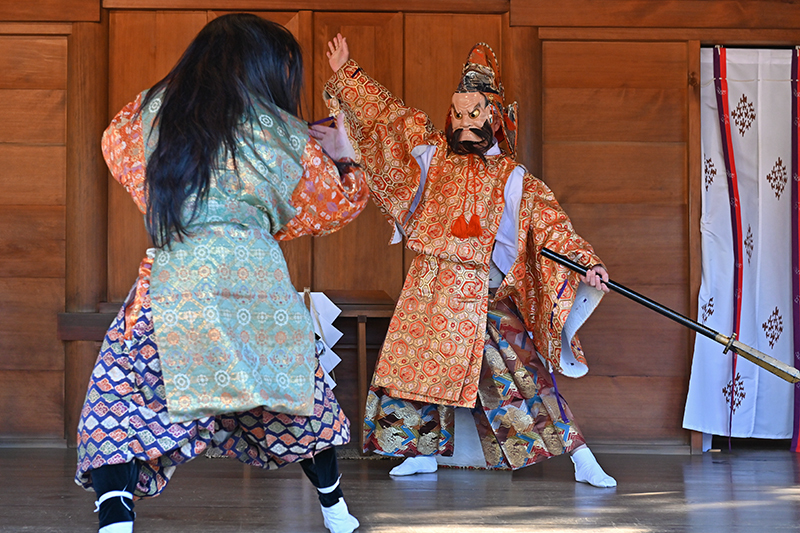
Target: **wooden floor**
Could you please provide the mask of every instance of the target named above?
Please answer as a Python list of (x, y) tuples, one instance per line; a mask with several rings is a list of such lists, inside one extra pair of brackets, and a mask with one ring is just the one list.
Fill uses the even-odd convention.
[[(395, 460), (340, 460), (343, 488), (351, 511), (362, 522), (358, 532), (392, 533), (577, 532), (773, 532), (800, 531), (800, 457), (783, 450), (737, 450), (700, 456), (676, 455), (598, 455), (602, 465), (619, 481), (618, 489), (598, 489), (573, 482), (570, 460), (562, 457), (514, 473), (441, 469), (436, 473), (392, 480), (387, 474)], [(156, 532), (325, 533), (315, 493), (295, 464), (273, 473), (247, 467), (232, 460), (202, 458), (180, 468), (162, 496), (137, 503), (136, 533)], [(92, 514), (94, 495), (73, 484), (75, 450), (0, 448), (0, 532), (96, 532), (96, 515)]]

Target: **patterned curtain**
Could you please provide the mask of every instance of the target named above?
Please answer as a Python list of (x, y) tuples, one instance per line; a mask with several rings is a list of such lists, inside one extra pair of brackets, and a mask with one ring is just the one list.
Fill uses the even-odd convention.
[[(702, 282), (699, 295), (698, 321), (728, 336), (734, 332), (741, 341), (788, 364), (795, 365), (795, 346), (800, 349), (798, 314), (797, 179), (796, 99), (797, 50), (701, 49), (701, 116), (703, 160), (702, 219)], [(775, 439), (791, 438), (794, 433), (796, 387), (731, 352), (723, 355), (721, 345), (698, 334), (696, 341), (683, 427), (708, 434)]]

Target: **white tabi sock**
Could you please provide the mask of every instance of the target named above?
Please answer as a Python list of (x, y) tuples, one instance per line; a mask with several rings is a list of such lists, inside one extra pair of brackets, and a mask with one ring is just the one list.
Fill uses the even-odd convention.
[(586, 483), (599, 488), (609, 488), (616, 487), (617, 483), (615, 479), (604, 472), (598, 463), (595, 457), (589, 448), (585, 446), (571, 454), (571, 459), (575, 466), (575, 477), (576, 481)]
[(351, 533), (361, 525), (358, 520), (350, 514), (347, 505), (342, 497), (337, 503), (330, 507), (321, 507), (325, 526), (331, 533)]
[(133, 522), (118, 522), (106, 526), (99, 529), (99, 533), (133, 533)]
[(399, 465), (394, 468), (388, 473), (393, 476), (404, 476), (422, 473), (432, 473), (437, 471), (438, 466), (435, 456), (418, 456), (414, 457), (408, 457)]

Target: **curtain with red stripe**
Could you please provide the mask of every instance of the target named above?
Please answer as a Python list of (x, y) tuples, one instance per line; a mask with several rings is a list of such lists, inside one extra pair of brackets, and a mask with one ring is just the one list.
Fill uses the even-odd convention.
[[(736, 334), (741, 341), (788, 364), (794, 364), (795, 320), (793, 285), (793, 256), (797, 234), (793, 233), (792, 192), (797, 182), (789, 179), (792, 162), (792, 71), (792, 50), (729, 49), (718, 47), (701, 51), (701, 114), (703, 161), (702, 216), (702, 280), (698, 305), (698, 321), (726, 335)], [(683, 427), (705, 433), (737, 437), (791, 438), (794, 427), (795, 387), (731, 352), (723, 355), (721, 345), (697, 335)]]

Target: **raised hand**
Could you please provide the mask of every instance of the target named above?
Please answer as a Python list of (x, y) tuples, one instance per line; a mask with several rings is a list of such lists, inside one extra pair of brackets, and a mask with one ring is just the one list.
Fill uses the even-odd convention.
[(312, 125), (309, 129), (310, 136), (316, 139), (329, 156), (336, 161), (340, 161), (348, 157), (351, 161), (355, 159), (355, 152), (348, 138), (344, 124), (344, 114), (340, 113), (336, 119), (336, 126), (332, 127), (319, 125)]
[(339, 33), (332, 39), (334, 40), (328, 42), (329, 51), (326, 52), (331, 67), (334, 72), (338, 71), (349, 59), (349, 49), (345, 38)]

